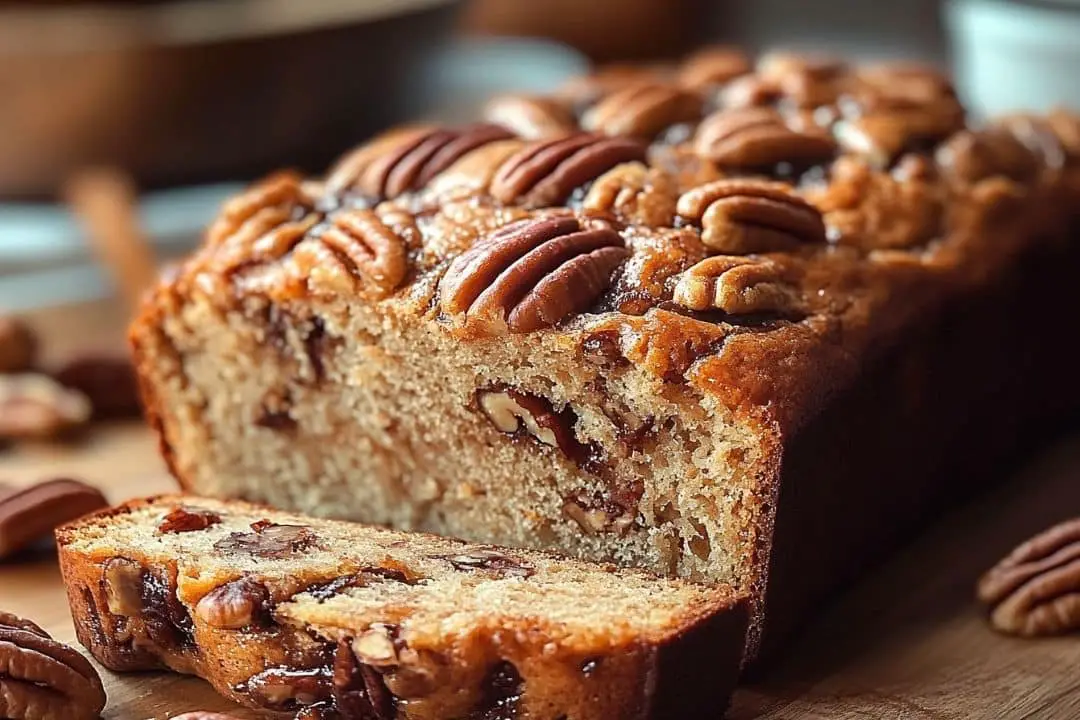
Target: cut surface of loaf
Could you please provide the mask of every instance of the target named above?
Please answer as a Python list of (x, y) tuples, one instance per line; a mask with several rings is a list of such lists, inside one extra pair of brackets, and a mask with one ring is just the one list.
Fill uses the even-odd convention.
[(123, 671), (165, 666), (204, 677), (226, 696), (253, 707), (287, 712), (313, 706), (343, 720), (500, 718), (585, 720), (721, 716), (737, 674), (748, 617), (746, 602), (721, 589), (547, 555), (290, 514), (244, 503), (185, 496), (166, 496), (128, 503), (76, 522), (58, 530), (61, 565), (80, 641), (108, 668)]
[(1074, 239), (1080, 184), (1080, 117), (1065, 111), (969, 126), (949, 81), (932, 69), (907, 65), (860, 67), (839, 61), (772, 54), (755, 62), (716, 51), (661, 72), (598, 72), (548, 98), (501, 98), (483, 123), (459, 127), (412, 126), (391, 131), (347, 155), (321, 180), (276, 174), (228, 203), (197, 253), (154, 290), (130, 332), (148, 411), (171, 469), (188, 491), (511, 546), (538, 548), (738, 588), (754, 599), (751, 647), (773, 626), (792, 628), (818, 600), (980, 474), (964, 461), (985, 457), (992, 468), (1022, 429), (1054, 411), (1080, 407), (1080, 386), (1056, 347), (1080, 253)]

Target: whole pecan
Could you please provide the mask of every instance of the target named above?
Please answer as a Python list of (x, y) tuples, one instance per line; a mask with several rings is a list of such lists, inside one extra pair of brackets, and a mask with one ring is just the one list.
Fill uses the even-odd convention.
[(38, 338), (28, 324), (14, 317), (0, 316), (0, 373), (11, 373), (24, 372), (33, 366), (37, 356)]
[(690, 190), (680, 197), (677, 206), (680, 216), (702, 226), (702, 243), (720, 253), (741, 254), (790, 248), (800, 243), (817, 243), (826, 241), (826, 230), (820, 211), (792, 191), (790, 186), (784, 183), (750, 180), (719, 180)]
[(485, 120), (506, 128), (523, 139), (535, 139), (567, 134), (577, 129), (577, 123), (568, 106), (554, 98), (516, 94), (498, 96), (489, 101), (484, 108), (483, 115)]
[(977, 596), (989, 609), (991, 626), (1002, 632), (1026, 637), (1062, 634), (1080, 629), (1080, 517), (1057, 525), (1021, 544), (978, 581)]
[(334, 212), (327, 226), (313, 232), (293, 250), (291, 260), (302, 277), (306, 277), (310, 288), (344, 294), (358, 292), (371, 299), (382, 299), (398, 288), (405, 278), (408, 270), (406, 242), (371, 209), (348, 209)]
[(1040, 137), (1040, 130), (1033, 127), (1024, 127), (1019, 120), (1012, 120), (1011, 125), (997, 124), (977, 130), (967, 130), (957, 133), (936, 150), (935, 159), (946, 176), (961, 183), (972, 184), (994, 176), (1002, 176), (1021, 182), (1029, 182), (1045, 167), (1049, 166), (1050, 157), (1056, 156), (1059, 166), (1063, 163), (1063, 148), (1055, 142), (1057, 138), (1050, 132), (1051, 137)]
[(796, 168), (803, 168), (832, 159), (836, 152), (836, 143), (826, 132), (811, 127), (800, 131), (788, 126), (778, 111), (770, 108), (744, 108), (718, 111), (705, 118), (698, 127), (693, 139), (695, 153), (723, 167), (742, 168), (771, 168), (781, 163), (787, 163)]
[(528, 207), (541, 207), (561, 204), (569, 198), (574, 191), (619, 164), (634, 161), (645, 162), (645, 145), (631, 138), (606, 136), (589, 133), (580, 133), (552, 140), (530, 143), (507, 158), (493, 175), (490, 186), (491, 195), (504, 204), (519, 204)]
[(601, 213), (608, 212), (625, 222), (654, 227), (670, 227), (674, 221), (677, 190), (675, 179), (663, 170), (648, 167), (641, 163), (625, 163), (614, 168), (599, 177), (591, 186), (582, 203), (584, 210)]
[(692, 55), (683, 61), (677, 75), (677, 82), (682, 86), (692, 90), (704, 90), (727, 82), (750, 72), (752, 67), (746, 54), (736, 48), (719, 46), (706, 48)]
[(782, 272), (776, 263), (770, 260), (725, 256), (714, 256), (701, 261), (679, 276), (673, 292), (673, 301), (689, 309), (699, 311), (717, 309), (729, 314), (742, 314), (766, 312), (794, 312), (800, 308), (800, 300), (796, 288), (784, 280)]
[(461, 315), (488, 334), (506, 332), (529, 332), (554, 325), (573, 314), (584, 311), (611, 283), (611, 275), (629, 254), (620, 235), (607, 224), (588, 225), (573, 217), (556, 217), (545, 219), (527, 219), (507, 225), (482, 239), (452, 262), (440, 283), (441, 309), (449, 315)]
[(16, 720), (90, 720), (99, 716), (106, 703), (106, 694), (98, 673), (86, 658), (70, 647), (54, 640), (38, 626), (9, 614), (0, 612), (0, 717)]
[(675, 124), (698, 120), (702, 111), (702, 99), (696, 94), (673, 85), (648, 83), (628, 87), (608, 95), (585, 113), (581, 122), (583, 129), (613, 136), (623, 135), (651, 139), (667, 128)]
[(84, 426), (90, 419), (92, 408), (86, 396), (75, 390), (67, 389), (46, 375), (34, 373), (0, 375), (0, 440), (11, 439), (53, 439)]
[(349, 190), (372, 199), (395, 198), (407, 192), (423, 188), (437, 175), (467, 154), (489, 143), (514, 137), (508, 129), (495, 124), (475, 124), (458, 129), (436, 128), (423, 128), (400, 132), (372, 143), (347, 156), (332, 172), (326, 183), (331, 194)]
[(107, 501), (99, 490), (79, 481), (68, 479), (56, 479), (17, 489), (0, 486), (0, 558), (6, 557), (49, 535), (58, 527), (85, 514), (107, 506)]
[(69, 359), (52, 373), (53, 378), (67, 388), (78, 391), (87, 397), (92, 407), (92, 415), (95, 420), (138, 417), (141, 413), (141, 405), (136, 374), (131, 360), (126, 354), (102, 352), (84, 352)]

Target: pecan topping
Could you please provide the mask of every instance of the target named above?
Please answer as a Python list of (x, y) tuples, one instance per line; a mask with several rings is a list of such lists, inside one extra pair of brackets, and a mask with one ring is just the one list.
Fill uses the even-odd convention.
[(700, 311), (717, 309), (729, 314), (743, 314), (767, 312), (791, 313), (801, 308), (797, 289), (784, 281), (779, 267), (772, 261), (720, 255), (711, 257), (701, 261), (679, 276), (673, 295), (674, 302), (689, 309)]
[(978, 131), (965, 130), (956, 134), (936, 150), (935, 158), (945, 175), (967, 184), (974, 184), (982, 180), (996, 176), (1002, 176), (1022, 182), (1030, 181), (1041, 169), (1043, 162), (1018, 136), (1004, 126), (992, 126)]
[(50, 535), (55, 528), (90, 512), (108, 506), (107, 501), (98, 489), (78, 481), (69, 479), (55, 479), (18, 489), (8, 488), (0, 483), (0, 559), (9, 556), (37, 541)]
[(541, 207), (561, 204), (569, 198), (573, 192), (617, 165), (626, 162), (645, 162), (645, 145), (635, 139), (622, 137), (610, 137), (589, 133), (579, 133), (556, 139), (530, 143), (508, 157), (493, 175), (490, 185), (491, 196), (506, 204), (520, 204), (530, 207)]
[(360, 718), (374, 720), (393, 720), (396, 716), (396, 705), (394, 697), (387, 688), (381, 674), (369, 665), (359, 661), (351, 643), (343, 638), (338, 644), (334, 657), (332, 675), (332, 696), (335, 708), (346, 718)]
[(498, 578), (507, 577), (527, 578), (535, 574), (535, 569), (526, 563), (499, 552), (485, 549), (478, 549), (463, 553), (441, 557), (449, 562), (456, 570), (464, 572), (481, 572)]
[(325, 227), (315, 230), (295, 248), (292, 258), (300, 275), (308, 278), (309, 287), (341, 294), (360, 292), (372, 299), (382, 299), (398, 288), (405, 278), (408, 270), (406, 242), (371, 209), (350, 209), (336, 212)]
[(700, 223), (702, 228), (702, 242), (713, 250), (723, 253), (742, 254), (789, 248), (800, 243), (825, 242), (826, 230), (820, 211), (792, 191), (789, 185), (783, 183), (747, 180), (719, 180), (693, 189), (683, 194), (677, 204), (679, 214), (690, 221)]
[(99, 716), (106, 703), (106, 694), (98, 673), (86, 658), (70, 647), (54, 640), (37, 625), (6, 613), (0, 613), (0, 717), (30, 720), (64, 719), (69, 720), (90, 720)]
[(612, 273), (629, 254), (619, 234), (606, 224), (589, 224), (572, 217), (556, 217), (541, 220), (527, 219), (503, 227), (482, 239), (452, 262), (440, 283), (442, 310), (451, 315), (461, 315), (488, 334), (500, 334), (506, 330), (517, 333), (530, 332), (555, 325), (572, 315), (586, 310), (597, 297), (610, 286)]
[(582, 203), (583, 209), (599, 213), (608, 212), (625, 222), (657, 227), (670, 226), (674, 220), (677, 195), (676, 183), (670, 175), (662, 170), (647, 167), (637, 162), (619, 165), (601, 176), (592, 184)]
[(555, 99), (537, 96), (511, 95), (502, 95), (494, 98), (488, 102), (484, 110), (484, 119), (508, 129), (519, 137), (532, 140), (566, 134), (577, 129), (577, 124), (573, 115), (569, 108)]
[(34, 364), (37, 356), (38, 340), (36, 335), (27, 324), (15, 318), (0, 315), (0, 374), (23, 372), (30, 369)]
[(137, 417), (142, 413), (136, 374), (130, 359), (127, 355), (86, 354), (71, 358), (51, 375), (63, 386), (81, 393), (89, 399), (94, 419), (107, 419)]
[(345, 158), (332, 172), (327, 182), (330, 193), (351, 190), (372, 199), (395, 198), (405, 193), (423, 188), (437, 175), (469, 153), (487, 144), (514, 137), (510, 131), (497, 125), (487, 124), (476, 124), (457, 129), (432, 128), (403, 131), (365, 146)]
[(786, 125), (779, 112), (770, 108), (746, 108), (718, 111), (705, 118), (699, 126), (694, 137), (694, 146), (696, 153), (722, 167), (743, 168), (773, 168), (783, 162), (800, 169), (829, 160), (836, 153), (836, 144), (827, 133), (813, 128), (798, 131)]
[(1001, 632), (1028, 637), (1062, 634), (1080, 629), (1080, 519), (1074, 519), (1055, 526), (1020, 545), (980, 579), (977, 590), (979, 599), (989, 607), (991, 625)]
[(282, 559), (317, 545), (318, 538), (310, 528), (305, 526), (275, 524), (267, 521), (260, 521), (251, 525), (253, 532), (249, 533), (233, 532), (213, 545), (215, 549), (224, 552), (242, 552), (257, 557), (272, 559)]
[(265, 585), (251, 578), (244, 577), (222, 585), (212, 590), (200, 599), (195, 608), (195, 615), (209, 626), (221, 629), (238, 629), (252, 627), (265, 627), (271, 625), (270, 606), (270, 594)]
[(46, 375), (34, 373), (22, 374), (0, 375), (0, 441), (8, 439), (53, 439), (84, 426), (90, 419), (92, 410), (89, 400), (81, 393), (64, 387)]
[(249, 694), (254, 701), (263, 707), (274, 710), (293, 710), (300, 706), (306, 706), (329, 700), (332, 694), (332, 674), (329, 668), (292, 669), (286, 668), (269, 668), (252, 677), (238, 689)]
[(752, 67), (748, 58), (741, 50), (729, 47), (711, 47), (697, 52), (683, 62), (677, 77), (679, 84), (691, 90), (705, 90), (724, 83), (751, 72)]
[(585, 113), (581, 122), (583, 129), (613, 136), (623, 135), (651, 139), (670, 126), (680, 123), (693, 121), (700, 117), (703, 103), (698, 95), (671, 85), (657, 84), (642, 84), (623, 89), (610, 94)]
[(181, 506), (175, 508), (163, 517), (158, 526), (158, 531), (163, 534), (199, 531), (206, 529), (221, 522), (221, 516), (213, 511), (192, 507)]

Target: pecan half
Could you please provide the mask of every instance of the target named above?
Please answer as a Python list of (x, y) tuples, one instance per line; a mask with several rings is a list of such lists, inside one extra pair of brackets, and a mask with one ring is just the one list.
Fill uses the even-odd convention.
[(244, 577), (222, 585), (212, 590), (200, 599), (195, 608), (195, 615), (209, 626), (220, 629), (238, 629), (254, 627), (265, 627), (271, 625), (270, 606), (270, 595), (266, 586), (253, 578)]
[(532, 140), (566, 134), (577, 129), (577, 123), (570, 109), (564, 104), (553, 98), (515, 94), (498, 96), (488, 102), (483, 112), (484, 119), (506, 128), (521, 138)]
[(452, 262), (440, 283), (441, 309), (449, 315), (462, 315), (487, 334), (500, 334), (506, 330), (521, 333), (552, 326), (572, 315), (586, 310), (597, 297), (610, 286), (612, 273), (629, 254), (620, 235), (607, 224), (587, 224), (573, 217), (557, 217), (545, 219), (528, 219), (505, 226), (482, 239)]
[(699, 126), (693, 138), (695, 153), (721, 167), (740, 168), (773, 168), (783, 162), (800, 169), (829, 160), (836, 154), (836, 142), (825, 132), (812, 128), (797, 131), (788, 126), (779, 112), (770, 108), (744, 108), (718, 111), (705, 118)]
[(705, 90), (724, 83), (751, 72), (752, 67), (747, 55), (737, 48), (719, 46), (706, 48), (695, 53), (683, 61), (677, 75), (677, 82), (682, 86), (692, 90)]
[(394, 696), (387, 688), (381, 674), (368, 664), (359, 661), (353, 649), (353, 644), (346, 639), (341, 639), (338, 643), (334, 657), (332, 673), (332, 697), (335, 708), (346, 718), (361, 718), (373, 720), (392, 720), (397, 716)]
[(408, 269), (406, 242), (371, 209), (350, 209), (336, 212), (325, 227), (315, 230), (302, 242), (298, 244), (292, 254), (292, 261), (312, 289), (341, 294), (359, 293), (371, 299), (382, 299), (398, 288), (405, 279)]
[(535, 569), (529, 564), (500, 552), (486, 549), (478, 549), (442, 557), (450, 563), (456, 570), (464, 572), (479, 572), (499, 577), (511, 577), (526, 578), (535, 574)]
[(785, 183), (749, 180), (719, 180), (690, 190), (680, 197), (677, 206), (680, 216), (702, 226), (702, 242), (710, 248), (721, 253), (742, 254), (790, 248), (801, 243), (818, 243), (826, 241), (826, 230), (820, 211), (798, 195)]
[(0, 316), (0, 374), (25, 372), (34, 365), (36, 359), (38, 346), (38, 338), (29, 325), (18, 319), (6, 316)]
[(674, 289), (673, 302), (689, 309), (699, 311), (717, 309), (729, 314), (743, 314), (767, 312), (793, 313), (801, 308), (800, 298), (796, 288), (784, 281), (780, 268), (772, 260), (725, 256), (714, 256), (701, 261), (679, 276)]
[(38, 626), (5, 613), (0, 613), (0, 717), (16, 720), (90, 720), (99, 716), (106, 703), (106, 694), (98, 673), (86, 658), (70, 647), (54, 640)]
[(316, 668), (294, 669), (282, 667), (271, 667), (253, 676), (237, 689), (247, 693), (255, 703), (265, 708), (275, 710), (294, 710), (300, 707), (328, 701), (332, 697), (333, 687), (333, 674), (330, 668)]
[(977, 596), (989, 609), (991, 626), (1002, 632), (1027, 637), (1062, 634), (1080, 629), (1080, 517), (1055, 526), (1020, 545), (979, 580)]
[(65, 388), (45, 374), (29, 373), (25, 374), (0, 375), (0, 440), (11, 439), (53, 439), (86, 425), (90, 418), (92, 410), (89, 400), (80, 392)]
[(610, 213), (625, 222), (654, 227), (668, 227), (674, 222), (677, 188), (674, 178), (663, 170), (648, 167), (641, 163), (620, 164), (599, 177), (591, 186), (582, 203), (583, 209), (599, 213)]
[(215, 543), (214, 549), (224, 552), (240, 552), (267, 559), (281, 559), (316, 546), (318, 542), (318, 536), (308, 526), (284, 525), (263, 521), (251, 524), (253, 532), (247, 533), (233, 532)]
[(69, 479), (55, 479), (16, 490), (0, 486), (0, 558), (6, 557), (49, 535), (56, 528), (87, 513), (108, 506), (107, 500), (98, 489), (78, 481)]
[(141, 405), (135, 369), (128, 355), (101, 353), (86, 353), (70, 358), (51, 375), (58, 382), (68, 388), (82, 393), (90, 402), (94, 419), (109, 419), (138, 417), (141, 413)]
[(611, 137), (590, 133), (579, 133), (556, 139), (530, 143), (508, 157), (491, 177), (490, 192), (495, 199), (507, 204), (519, 204), (529, 207), (540, 207), (562, 204), (578, 189), (620, 163), (637, 161), (644, 162), (646, 158), (645, 145), (634, 139), (623, 137)]
[(274, 261), (286, 255), (322, 217), (314, 209), (314, 199), (305, 189), (300, 177), (293, 173), (278, 173), (257, 184), (227, 203), (221, 214), (208, 231), (208, 246), (216, 249), (207, 261), (216, 273), (230, 274), (250, 265)]
[(217, 524), (221, 522), (221, 516), (216, 512), (194, 507), (181, 506), (173, 509), (162, 518), (158, 525), (158, 532), (164, 534), (200, 531)]
[(611, 93), (586, 112), (582, 118), (581, 124), (584, 130), (615, 136), (623, 135), (651, 139), (667, 128), (675, 124), (697, 120), (702, 114), (702, 102), (699, 95), (672, 85), (650, 83), (633, 86)]
[(1044, 167), (1044, 159), (1037, 156), (1035, 152), (1006, 126), (991, 126), (976, 131), (966, 130), (958, 133), (940, 146), (935, 153), (936, 161), (948, 178), (967, 184), (974, 184), (982, 180), (996, 176), (1002, 176), (1021, 182), (1028, 182)]
[(487, 144), (513, 137), (513, 133), (501, 126), (492, 124), (474, 124), (459, 129), (423, 128), (399, 132), (376, 141), (347, 156), (331, 173), (327, 181), (328, 190), (334, 194), (349, 190), (375, 200), (397, 197), (407, 192), (423, 188), (437, 175), (467, 154)]

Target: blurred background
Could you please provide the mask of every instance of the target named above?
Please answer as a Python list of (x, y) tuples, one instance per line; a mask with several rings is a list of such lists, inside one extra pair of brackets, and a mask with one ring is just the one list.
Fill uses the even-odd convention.
[[(420, 117), (456, 122), (469, 117), (488, 96), (507, 90), (547, 91), (598, 63), (672, 60), (708, 43), (737, 44), (756, 51), (780, 48), (845, 54), (857, 59), (916, 58), (950, 68), (973, 115), (1065, 105), (1080, 107), (1080, 87), (1073, 74), (1080, 61), (1080, 0), (907, 0), (895, 4), (853, 0), (296, 0), (0, 0), (0, 311), (100, 298), (113, 290), (71, 205), (121, 227), (120, 232), (145, 234), (157, 259), (173, 258), (191, 247), (222, 201), (243, 182), (282, 165), (318, 172), (343, 150), (393, 122)], [(132, 202), (137, 223), (111, 217), (105, 202)], [(112, 182), (79, 182), (88, 168), (108, 168)]]

